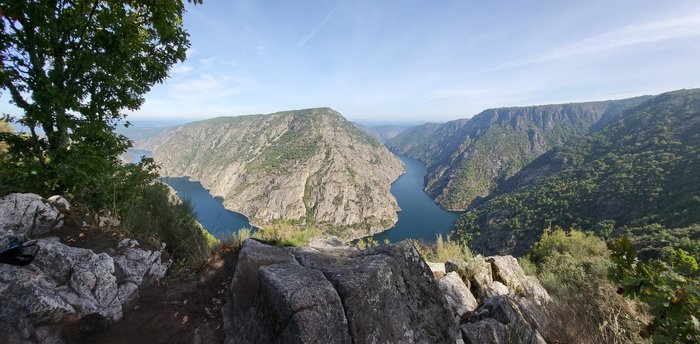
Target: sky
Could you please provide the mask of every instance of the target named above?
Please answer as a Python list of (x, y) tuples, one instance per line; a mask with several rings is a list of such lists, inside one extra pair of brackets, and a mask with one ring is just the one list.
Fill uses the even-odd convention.
[[(133, 119), (178, 118), (206, 118), (225, 115), (249, 114), (327, 106), (356, 121), (441, 121), (470, 117), (487, 108), (612, 99), (659, 93), (676, 89), (700, 87), (700, 1), (579, 0), (528, 1), (409, 0), (233, 1), (210, 0), (199, 6), (189, 5), (184, 21), (192, 44), (187, 61), (172, 67), (170, 79), (153, 87), (142, 109), (129, 115)], [(8, 108), (4, 97), (0, 109)]]

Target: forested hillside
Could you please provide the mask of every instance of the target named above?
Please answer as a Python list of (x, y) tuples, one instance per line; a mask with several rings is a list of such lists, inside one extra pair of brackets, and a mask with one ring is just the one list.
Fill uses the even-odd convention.
[(642, 102), (645, 97), (621, 100), (568, 104), (488, 109), (472, 118), (451, 121), (441, 125), (428, 124), (411, 129), (388, 141), (387, 146), (394, 152), (421, 160), (428, 165), (428, 174), (426, 178), (426, 191), (443, 207), (456, 210), (465, 209), (495, 189), (505, 179), (512, 176), (533, 160), (550, 149), (576, 136), (587, 134), (589, 130), (614, 120), (623, 111)]
[(478, 251), (488, 254), (507, 252), (522, 254), (537, 240), (544, 229), (551, 226), (574, 227), (593, 230), (599, 235), (607, 236), (631, 233), (648, 247), (666, 246), (672, 243), (697, 255), (700, 217), (700, 185), (697, 174), (700, 169), (700, 89), (671, 92), (657, 96), (632, 109), (622, 112), (618, 119), (611, 122), (598, 131), (567, 143), (543, 155), (508, 181), (488, 200), (461, 216), (455, 228), (455, 234), (462, 238), (470, 238), (472, 247)]

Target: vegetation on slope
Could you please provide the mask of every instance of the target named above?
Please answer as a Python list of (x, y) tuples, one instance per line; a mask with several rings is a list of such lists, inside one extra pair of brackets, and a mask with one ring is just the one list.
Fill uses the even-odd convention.
[(429, 174), (426, 179), (426, 190), (442, 206), (449, 209), (464, 209), (486, 196), (507, 178), (517, 173), (520, 169), (551, 148), (579, 135), (584, 135), (592, 128), (608, 122), (617, 117), (622, 111), (643, 101), (646, 97), (598, 102), (494, 109), (484, 111), (471, 119), (451, 121), (441, 125), (425, 125), (408, 130), (386, 143), (392, 151), (426, 162)]
[(471, 243), (477, 251), (523, 253), (539, 237), (542, 228), (554, 226), (590, 228), (603, 237), (624, 231), (664, 232), (668, 228), (691, 227), (684, 231), (690, 238), (697, 237), (697, 227), (692, 227), (700, 221), (700, 183), (697, 183), (696, 171), (700, 170), (700, 90), (672, 92), (658, 96), (627, 112), (619, 119), (597, 132), (564, 145), (534, 164), (543, 166), (537, 169), (540, 177), (527, 176), (527, 170), (515, 177), (526, 179), (528, 183), (513, 182), (519, 186), (512, 190), (499, 190), (499, 194), (461, 216), (455, 227), (456, 236), (472, 238)]
[(596, 236), (573, 229), (566, 231), (560, 228), (543, 232), (542, 236), (533, 246), (527, 255), (519, 259), (523, 268), (536, 275), (552, 297), (554, 302), (549, 307), (549, 318), (543, 329), (543, 334), (549, 342), (570, 343), (641, 343), (647, 335), (645, 326), (652, 320), (643, 304), (633, 299), (627, 300), (617, 293), (617, 283), (608, 277), (608, 271), (614, 267), (614, 262), (610, 260), (611, 253), (604, 241)]
[(355, 238), (371, 234), (389, 227), (395, 222), (397, 206), (390, 192), (390, 184), (401, 172), (401, 162), (375, 139), (328, 107), (229, 118), (224, 117), (192, 123), (167, 130), (145, 142), (143, 147), (152, 151), (154, 159), (163, 166), (166, 174), (173, 176), (188, 176), (199, 181), (215, 195), (222, 197), (227, 208), (245, 214), (257, 228), (264, 228), (283, 223), (293, 224), (300, 230), (310, 226), (342, 237)]

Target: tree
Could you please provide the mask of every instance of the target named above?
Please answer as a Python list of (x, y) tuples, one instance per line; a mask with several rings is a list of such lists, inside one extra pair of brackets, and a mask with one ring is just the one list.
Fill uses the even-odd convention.
[[(11, 126), (10, 125), (6, 120), (0, 119), (0, 134), (5, 133), (10, 133), (13, 131)], [(7, 147), (5, 143), (1, 141), (0, 142), (0, 154), (4, 153), (7, 149)]]
[[(125, 111), (138, 109), (144, 101), (144, 96), (154, 84), (165, 80), (172, 65), (185, 59), (190, 42), (181, 22), (186, 7), (182, 0), (137, 0), (125, 1), (103, 0), (0, 0), (0, 56), (2, 60), (0, 83), (3, 95), (8, 94), (11, 102), (23, 111), (17, 122), (28, 128), (30, 135), (11, 135), (3, 134), (0, 138), (9, 144), (14, 163), (10, 168), (22, 169), (25, 177), (30, 178), (50, 189), (44, 192), (68, 192), (84, 183), (85, 176), (94, 179), (96, 173), (109, 172), (109, 167), (117, 163), (117, 157), (131, 144), (126, 138), (113, 132), (120, 120), (126, 118)], [(189, 0), (200, 4), (202, 0)]]

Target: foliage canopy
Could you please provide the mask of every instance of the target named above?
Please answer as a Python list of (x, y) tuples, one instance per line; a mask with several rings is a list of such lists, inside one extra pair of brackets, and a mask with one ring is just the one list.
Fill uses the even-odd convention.
[(83, 0), (62, 1), (37, 0), (33, 1), (0, 1), (0, 55), (2, 62), (0, 73), (0, 88), (22, 112), (16, 121), (28, 129), (29, 135), (1, 134), (0, 139), (8, 144), (11, 158), (3, 167), (0, 177), (4, 185), (14, 185), (16, 190), (0, 191), (34, 191), (75, 194), (86, 188), (93, 188), (100, 181), (108, 177), (118, 163), (117, 156), (131, 145), (125, 137), (114, 133), (114, 129), (125, 116), (125, 111), (138, 109), (144, 101), (144, 96), (154, 84), (165, 80), (172, 65), (185, 59), (189, 45), (188, 36), (181, 23), (185, 5), (181, 0), (144, 1)]

